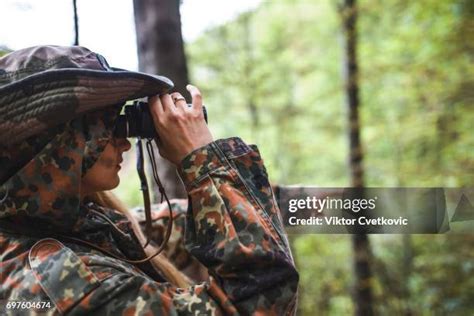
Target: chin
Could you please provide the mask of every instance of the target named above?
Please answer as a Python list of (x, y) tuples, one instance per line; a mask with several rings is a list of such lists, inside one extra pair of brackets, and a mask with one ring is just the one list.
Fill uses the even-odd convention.
[(120, 183), (120, 179), (117, 174), (113, 177), (111, 177), (109, 181), (103, 182), (103, 185), (101, 185), (102, 189), (102, 191), (106, 191), (115, 189)]
[(119, 186), (120, 182), (120, 178), (117, 176), (119, 175), (117, 175), (114, 180), (115, 181), (111, 181), (112, 186), (109, 190), (115, 189), (115, 188)]

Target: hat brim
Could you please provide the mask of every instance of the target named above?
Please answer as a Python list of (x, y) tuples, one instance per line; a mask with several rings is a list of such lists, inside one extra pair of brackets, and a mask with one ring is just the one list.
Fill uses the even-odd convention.
[(0, 88), (0, 145), (10, 146), (49, 128), (68, 121), (82, 114), (109, 106), (144, 97), (162, 94), (174, 87), (172, 81), (165, 77), (136, 72), (122, 70), (110, 71), (104, 71), (72, 68), (74, 69), (58, 69), (46, 71), (32, 75)]

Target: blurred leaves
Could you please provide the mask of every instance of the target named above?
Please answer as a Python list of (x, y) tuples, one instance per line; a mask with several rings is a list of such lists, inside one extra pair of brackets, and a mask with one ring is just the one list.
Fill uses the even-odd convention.
[[(259, 145), (272, 181), (281, 184), (309, 184), (325, 187), (348, 185), (346, 127), (343, 99), (341, 29), (335, 1), (265, 1), (258, 10), (244, 14), (232, 22), (209, 31), (187, 48), (194, 81), (203, 90), (210, 115), (210, 124), (217, 138), (238, 135)], [(362, 132), (366, 158), (367, 182), (369, 186), (472, 186), (474, 172), (472, 123), (474, 119), (473, 98), (472, 36), (472, 2), (456, 0), (445, 1), (425, 0), (412, 2), (397, 0), (378, 1), (366, 0), (359, 3), (359, 27), (362, 103)], [(403, 245), (401, 236), (373, 236), (375, 251), (373, 261), (376, 277), (374, 281), (378, 312), (389, 315), (410, 314), (419, 315), (444, 314), (450, 312), (467, 313), (473, 283), (464, 272), (474, 265), (472, 254), (462, 257), (457, 251), (470, 237), (437, 236), (413, 237), (412, 246)], [(350, 248), (348, 236), (323, 236), (305, 235), (292, 238), (301, 277), (300, 315), (336, 315), (352, 313)], [(465, 281), (461, 284), (454, 282), (459, 278)], [(407, 250), (413, 253), (407, 260)]]

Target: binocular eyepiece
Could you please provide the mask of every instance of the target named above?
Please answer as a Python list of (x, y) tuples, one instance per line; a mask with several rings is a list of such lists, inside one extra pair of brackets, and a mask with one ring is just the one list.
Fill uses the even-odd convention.
[[(116, 121), (114, 132), (114, 136), (118, 138), (126, 138), (130, 137), (145, 138), (156, 138), (158, 137), (149, 108), (148, 103), (140, 101), (134, 101), (132, 105), (125, 106), (124, 115), (119, 115)], [(207, 112), (205, 107), (203, 107), (203, 112), (206, 123), (207, 123)], [(189, 107), (193, 105), (188, 104)]]

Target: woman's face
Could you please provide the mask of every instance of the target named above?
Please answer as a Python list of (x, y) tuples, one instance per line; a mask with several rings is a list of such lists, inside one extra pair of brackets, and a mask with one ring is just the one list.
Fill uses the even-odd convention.
[(113, 138), (106, 146), (104, 150), (96, 162), (86, 173), (82, 178), (81, 189), (81, 196), (83, 197), (92, 193), (106, 190), (110, 190), (118, 186), (120, 181), (118, 174), (121, 167), (120, 166), (123, 160), (122, 156), (123, 152), (128, 151), (131, 147), (130, 142), (124, 138)]

